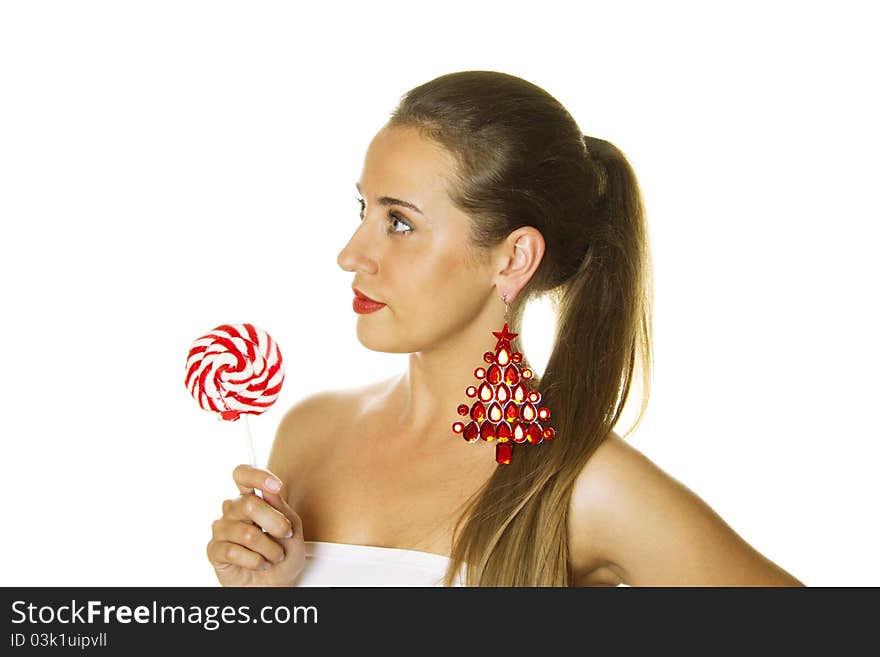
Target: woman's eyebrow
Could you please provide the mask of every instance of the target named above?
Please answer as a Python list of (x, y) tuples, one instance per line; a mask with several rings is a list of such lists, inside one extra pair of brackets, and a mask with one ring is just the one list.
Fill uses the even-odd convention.
[[(382, 196), (377, 199), (378, 204), (384, 206), (397, 205), (409, 208), (424, 216), (422, 211), (418, 207), (413, 204), (403, 200), (392, 197)], [(356, 188), (358, 192), (362, 194), (359, 183), (356, 183)]]

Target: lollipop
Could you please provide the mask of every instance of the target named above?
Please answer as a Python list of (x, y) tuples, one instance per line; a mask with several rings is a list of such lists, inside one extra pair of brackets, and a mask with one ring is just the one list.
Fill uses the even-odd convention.
[(220, 325), (193, 342), (187, 357), (185, 385), (201, 408), (216, 414), (219, 420), (235, 421), (241, 420), (252, 467), (256, 464), (247, 416), (262, 414), (277, 400), (284, 378), (282, 357), (277, 344), (266, 332), (249, 323)]

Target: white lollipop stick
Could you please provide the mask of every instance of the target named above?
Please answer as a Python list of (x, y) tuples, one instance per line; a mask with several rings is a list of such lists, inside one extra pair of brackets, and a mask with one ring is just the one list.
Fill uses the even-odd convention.
[[(245, 448), (248, 458), (248, 463), (255, 468), (257, 467), (253, 443), (248, 419), (249, 413), (242, 413), (239, 417), (238, 424), (242, 425), (242, 436), (245, 443)], [(263, 499), (261, 488), (255, 488), (254, 491), (257, 496)]]
[(242, 413), (239, 417), (242, 428), (243, 437), (248, 458), (248, 463), (253, 467), (257, 468), (253, 443), (248, 419), (249, 413)]

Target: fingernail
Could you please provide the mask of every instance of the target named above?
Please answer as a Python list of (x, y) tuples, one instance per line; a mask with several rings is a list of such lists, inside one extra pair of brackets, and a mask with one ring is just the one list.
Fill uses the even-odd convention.
[(275, 492), (279, 491), (281, 486), (281, 482), (276, 479), (272, 478), (267, 478), (264, 483), (265, 487), (271, 491)]
[(284, 536), (284, 538), (291, 538), (293, 535), (292, 529), (289, 529), (287, 533)]

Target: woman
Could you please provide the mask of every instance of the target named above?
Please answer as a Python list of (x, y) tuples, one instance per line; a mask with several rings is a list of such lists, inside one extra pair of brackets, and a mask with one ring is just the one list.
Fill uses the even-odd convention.
[[(393, 571), (397, 560), (424, 554), (437, 558), (444, 585), (514, 586), (653, 585), (788, 586), (804, 584), (754, 550), (693, 492), (665, 473), (623, 439), (639, 425), (647, 403), (651, 364), (651, 269), (647, 227), (636, 177), (623, 154), (608, 141), (586, 136), (563, 106), (540, 87), (514, 76), (492, 71), (467, 71), (441, 76), (408, 92), (368, 148), (358, 186), (361, 222), (337, 258), (339, 266), (353, 274), (358, 340), (369, 350), (410, 354), (404, 374), (360, 389), (312, 395), (292, 408), (281, 421), (266, 471), (239, 465), (233, 474), (242, 496), (224, 503), (224, 516), (216, 522), (207, 553), (222, 584), (303, 585), (324, 549), (335, 550), (336, 568), (349, 557), (365, 554), (379, 578)], [(533, 441), (463, 440), (451, 430), (485, 352), (495, 352), (500, 336), (519, 335), (527, 301), (548, 294), (559, 312), (554, 347), (542, 377), (535, 374), (528, 385), (548, 411), (555, 434)], [(623, 438), (613, 431), (630, 391), (638, 363), (643, 394), (639, 417)], [(275, 493), (262, 483), (275, 474), (283, 486)], [(524, 353), (518, 370), (531, 369)]]

